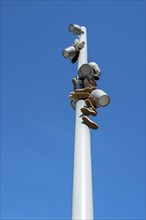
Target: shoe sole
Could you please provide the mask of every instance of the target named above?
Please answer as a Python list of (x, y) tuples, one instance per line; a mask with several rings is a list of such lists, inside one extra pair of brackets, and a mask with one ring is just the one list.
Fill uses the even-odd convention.
[(97, 112), (95, 111), (93, 111), (87, 108), (81, 108), (81, 112), (86, 115), (90, 115), (95, 116), (97, 115)]
[(85, 124), (90, 128), (94, 129), (94, 130), (98, 129), (98, 125), (94, 122), (87, 118), (88, 117), (83, 116), (82, 118)]

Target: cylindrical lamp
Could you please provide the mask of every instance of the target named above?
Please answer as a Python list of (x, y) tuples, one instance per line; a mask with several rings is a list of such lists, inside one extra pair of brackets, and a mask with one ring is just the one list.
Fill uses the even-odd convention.
[(70, 24), (69, 27), (69, 31), (73, 33), (74, 35), (78, 35), (82, 33), (81, 27), (78, 25), (74, 24)]
[(88, 76), (92, 74), (93, 72), (93, 71), (90, 65), (88, 64), (83, 64), (78, 71), (79, 78), (84, 79)]
[(71, 59), (75, 56), (76, 52), (76, 51), (75, 47), (71, 46), (67, 48), (62, 51), (62, 53), (65, 58), (70, 58)]
[(91, 94), (91, 95), (93, 98), (97, 107), (102, 106), (103, 107), (107, 106), (110, 102), (110, 98), (104, 91), (100, 89), (95, 89), (97, 90), (93, 90)]

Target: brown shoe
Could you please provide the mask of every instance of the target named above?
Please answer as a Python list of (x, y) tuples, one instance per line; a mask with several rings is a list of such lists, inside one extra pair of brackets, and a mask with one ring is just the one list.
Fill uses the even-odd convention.
[(83, 107), (85, 108), (81, 108), (81, 112), (86, 115), (90, 115), (95, 116), (97, 115), (96, 109), (95, 111), (91, 108)]
[(88, 98), (90, 94), (86, 92), (87, 93), (70, 93), (69, 98), (72, 100), (87, 99)]
[(92, 96), (88, 96), (90, 97), (88, 98), (92, 104), (92, 106), (95, 106), (95, 102)]
[(94, 107), (89, 99), (86, 99), (85, 102), (86, 106), (93, 109), (95, 111), (96, 111), (95, 107)]
[(76, 79), (74, 78), (72, 80), (74, 92), (76, 89)]
[(96, 89), (96, 87), (95, 86), (91, 86), (92, 91)]
[(77, 89), (76, 88), (75, 93), (82, 92), (82, 93), (85, 92), (91, 93), (92, 91), (92, 89), (88, 87), (85, 88)]
[(83, 116), (82, 118), (84, 122), (88, 127), (94, 129), (95, 131), (98, 127), (98, 125), (87, 117), (88, 116)]

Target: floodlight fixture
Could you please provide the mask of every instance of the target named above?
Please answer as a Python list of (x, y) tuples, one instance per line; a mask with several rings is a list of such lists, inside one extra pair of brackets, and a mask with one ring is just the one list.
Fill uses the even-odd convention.
[(75, 35), (80, 35), (82, 32), (82, 30), (80, 26), (75, 24), (70, 24), (69, 27), (69, 31), (73, 33)]
[(93, 69), (93, 74), (97, 76), (98, 78), (101, 74), (101, 71), (97, 63), (93, 62), (90, 62), (89, 64)]
[(76, 50), (74, 46), (69, 46), (71, 47), (68, 47), (62, 51), (62, 55), (66, 58), (68, 58), (72, 59), (75, 55), (76, 54)]
[(88, 63), (83, 64), (79, 69), (78, 72), (79, 78), (84, 79), (93, 73), (93, 71), (91, 67)]
[(101, 107), (99, 106), (103, 107), (107, 106), (110, 102), (110, 98), (109, 95), (107, 95), (104, 91), (100, 89), (95, 89), (97, 90), (93, 90), (91, 94), (91, 95), (93, 98), (97, 107)]

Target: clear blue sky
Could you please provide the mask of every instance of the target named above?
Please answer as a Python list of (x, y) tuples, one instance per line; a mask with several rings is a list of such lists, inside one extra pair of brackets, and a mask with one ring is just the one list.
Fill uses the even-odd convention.
[(2, 86), (1, 111), (2, 135), (1, 156), (2, 160), (1, 179), (1, 219), (31, 219), (68, 220), (71, 216), (72, 179), (73, 163), (74, 125), (74, 112), (70, 105), (68, 95), (72, 90), (72, 78), (76, 73), (77, 65), (62, 57), (62, 50), (73, 43), (74, 37), (68, 30), (68, 24), (73, 23), (86, 26), (88, 31), (88, 59), (98, 63), (102, 71), (101, 79), (98, 83), (98, 87), (106, 91), (111, 96), (111, 102), (108, 107), (99, 109), (98, 115), (95, 120), (99, 125), (99, 131), (91, 131), (92, 149), (93, 182), (94, 200), (94, 211), (95, 219), (135, 219), (139, 220), (145, 218), (145, 129), (144, 121), (145, 115), (145, 71), (144, 67), (145, 59), (145, 1), (139, 1), (8, 1), (1, 1), (1, 82)]

